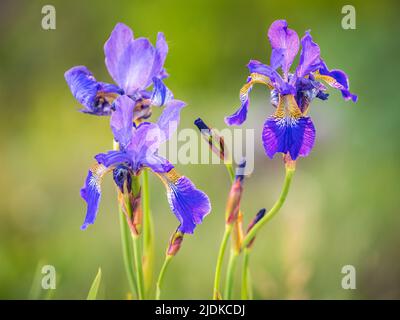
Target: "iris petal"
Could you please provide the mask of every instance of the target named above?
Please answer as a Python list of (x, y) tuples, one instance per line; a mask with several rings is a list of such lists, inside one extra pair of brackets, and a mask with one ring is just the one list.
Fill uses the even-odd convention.
[(256, 73), (252, 73), (248, 78), (246, 84), (241, 88), (240, 93), (240, 97), (241, 105), (236, 112), (229, 116), (225, 117), (225, 123), (230, 126), (235, 125), (240, 125), (246, 120), (249, 104), (249, 93), (251, 92), (252, 88), (255, 83), (263, 84), (271, 88), (273, 87), (269, 78), (263, 74)]
[(65, 72), (65, 79), (73, 95), (81, 105), (85, 106), (81, 111), (85, 113), (100, 115), (111, 115), (111, 101), (118, 95), (123, 93), (123, 90), (114, 85), (101, 82), (97, 82), (92, 73), (84, 66), (76, 66)]
[(262, 134), (263, 143), (266, 154), (272, 159), (276, 152), (281, 152), (285, 154), (289, 152), (292, 159), (296, 160), (298, 156), (304, 157), (308, 155), (313, 147), (315, 139), (315, 129), (310, 117), (302, 117), (296, 118), (288, 116), (289, 117), (280, 118), (275, 116), (271, 116), (266, 120)]
[(134, 39), (132, 30), (122, 23), (118, 23), (112, 32), (110, 37), (105, 44), (104, 48), (106, 59), (105, 58), (106, 65), (110, 74), (118, 85), (123, 88), (126, 94), (131, 95), (140, 90), (146, 89), (151, 83), (154, 76), (158, 76), (162, 70), (162, 65), (166, 52), (160, 40), (159, 51), (150, 43), (148, 39), (142, 38)]
[(298, 51), (299, 47), (299, 38), (297, 34), (294, 30), (288, 28), (287, 22), (284, 20), (275, 20), (271, 25), (268, 31), (268, 37), (271, 44), (273, 50), (281, 50), (283, 56), (282, 65), (282, 69), (285, 75), (287, 75), (289, 71), (291, 65)]
[(81, 227), (82, 230), (86, 229), (89, 224), (93, 224), (97, 216), (101, 195), (101, 182), (104, 175), (108, 171), (107, 167), (101, 164), (97, 164), (89, 170), (84, 186), (81, 190), (81, 197), (86, 201), (87, 205), (87, 210), (85, 219), (83, 224)]
[(131, 140), (132, 135), (133, 121), (133, 113), (135, 105), (132, 99), (125, 95), (121, 96), (114, 101), (115, 111), (112, 113), (110, 123), (111, 121), (111, 128), (114, 135), (115, 141), (119, 142), (121, 149), (125, 149)]
[(151, 98), (151, 104), (157, 106), (162, 106), (167, 103), (171, 100), (173, 99), (173, 95), (171, 91), (166, 87), (162, 80), (154, 76), (153, 81), (153, 90)]
[(296, 70), (297, 77), (303, 77), (307, 75), (312, 72), (316, 71), (320, 66), (320, 49), (318, 45), (314, 42), (313, 42), (311, 34), (307, 31), (305, 35), (301, 40), (302, 48), (300, 56), (299, 64)]
[(178, 230), (184, 233), (193, 233), (196, 226), (202, 222), (204, 218), (211, 210), (211, 205), (208, 196), (203, 192), (197, 189), (193, 183), (185, 176), (181, 176), (175, 180), (170, 180), (167, 182), (168, 194), (168, 199), (171, 209), (179, 221), (180, 223)]
[(350, 99), (354, 102), (356, 102), (358, 98), (357, 95), (353, 94), (349, 91), (349, 82), (348, 77), (344, 71), (337, 69), (329, 70), (324, 61), (321, 58), (321, 67), (318, 72), (314, 75), (316, 80), (323, 80), (332, 87), (337, 89), (341, 91), (342, 95), (345, 100), (350, 100)]

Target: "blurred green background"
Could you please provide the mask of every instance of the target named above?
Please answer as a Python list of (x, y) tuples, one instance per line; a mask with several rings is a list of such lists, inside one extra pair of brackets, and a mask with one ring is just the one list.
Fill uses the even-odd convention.
[[(250, 57), (268, 63), (270, 50), (266, 37), (267, 29), (274, 19), (283, 18), (301, 35), (310, 28), (328, 66), (345, 70), (350, 78), (352, 91), (360, 96), (358, 103), (344, 102), (339, 93), (332, 90), (328, 102), (314, 101), (311, 111), (317, 130), (316, 146), (310, 156), (299, 161), (297, 172), (284, 209), (263, 231), (257, 239), (251, 261), (255, 298), (264, 299), (309, 298), (313, 299), (400, 298), (399, 204), (400, 146), (398, 135), (400, 91), (398, 87), (399, 7), (396, 1), (232, 1), (55, 1), (2, 1), (0, 5), (0, 178), (0, 298), (28, 298), (36, 268), (44, 264), (54, 265), (57, 271), (57, 287), (52, 298), (65, 299), (81, 299), (85, 297), (99, 265), (103, 271), (100, 298), (124, 300), (128, 291), (122, 260), (115, 190), (110, 176), (105, 179), (103, 197), (97, 222), (85, 231), (79, 229), (84, 217), (85, 205), (79, 195), (79, 190), (96, 153), (109, 150), (112, 138), (107, 119), (81, 114), (63, 78), (64, 71), (75, 65), (86, 65), (99, 80), (111, 81), (104, 64), (103, 45), (117, 21), (127, 23), (137, 36), (148, 36), (154, 44), (157, 31), (165, 32), (170, 51), (165, 65), (171, 76), (166, 82), (177, 97), (190, 105), (182, 113), (181, 128), (193, 127), (193, 120), (199, 116), (214, 127), (225, 128), (223, 117), (238, 107), (238, 92), (247, 77), (246, 65)], [(182, 248), (167, 272), (163, 297), (170, 299), (210, 298), (217, 252), (224, 226), (224, 208), (230, 182), (222, 165), (177, 165), (179, 171), (188, 176), (211, 197), (213, 210), (193, 236), (186, 237)], [(280, 157), (270, 160), (264, 156), (259, 138), (264, 118), (272, 112), (265, 87), (253, 89), (249, 118), (244, 127), (256, 129), (255, 171), (246, 182), (242, 206), (246, 222), (262, 207), (270, 208), (280, 191), (284, 172)], [(151, 177), (151, 201), (156, 233), (156, 271), (160, 267), (168, 239), (177, 224), (168, 207), (163, 187), (156, 178)], [(41, 7), (46, 4), (55, 5), (57, 21), (56, 30), (45, 31), (41, 27)], [(344, 290), (341, 286), (343, 265), (354, 265), (357, 272), (357, 290)], [(343, 30), (341, 9), (347, 3), (356, 7), (357, 30)]]

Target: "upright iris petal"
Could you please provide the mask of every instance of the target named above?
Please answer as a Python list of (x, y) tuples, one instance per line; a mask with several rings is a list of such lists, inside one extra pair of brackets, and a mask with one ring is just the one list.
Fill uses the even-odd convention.
[(302, 48), (300, 56), (299, 64), (296, 70), (296, 76), (300, 78), (304, 77), (312, 72), (316, 71), (320, 66), (320, 49), (318, 45), (313, 41), (311, 35), (308, 30), (305, 35), (301, 40)]
[(136, 91), (144, 89), (150, 86), (154, 77), (163, 77), (163, 65), (168, 49), (165, 39), (161, 32), (158, 36), (156, 49), (146, 38), (134, 39), (132, 30), (122, 23), (118, 23), (112, 32), (110, 37), (105, 44), (104, 49), (106, 58), (105, 61), (108, 71), (116, 83), (129, 95), (135, 94)]
[(287, 22), (284, 20), (278, 20), (272, 23), (268, 31), (268, 36), (271, 46), (273, 50), (277, 50), (283, 55), (282, 68), (284, 75), (288, 74), (290, 67), (299, 49), (299, 38), (297, 34), (294, 30), (288, 28)]

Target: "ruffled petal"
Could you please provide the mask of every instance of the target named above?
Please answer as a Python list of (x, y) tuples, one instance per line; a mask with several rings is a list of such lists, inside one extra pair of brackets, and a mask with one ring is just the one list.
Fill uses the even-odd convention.
[(132, 99), (125, 95), (117, 98), (114, 102), (115, 111), (112, 113), (110, 123), (111, 121), (111, 127), (115, 140), (120, 144), (120, 148), (122, 149), (126, 148), (131, 141), (132, 136), (133, 120), (133, 112), (135, 107), (135, 103)]
[(105, 44), (104, 49), (106, 58), (105, 62), (110, 74), (116, 83), (124, 90), (126, 94), (130, 95), (135, 93), (135, 91), (144, 89), (150, 85), (155, 72), (160, 72), (159, 68), (155, 66), (155, 60), (158, 57), (155, 49), (148, 39), (143, 38), (133, 39), (133, 34), (130, 28), (119, 22), (112, 32), (110, 37)]
[(166, 182), (168, 201), (173, 212), (179, 221), (180, 223), (178, 230), (184, 233), (193, 233), (196, 226), (202, 222), (204, 218), (211, 210), (211, 205), (208, 196), (203, 192), (197, 189), (193, 183), (185, 176), (178, 176), (174, 170), (171, 170), (168, 174), (164, 175)]
[(350, 100), (350, 99), (354, 102), (356, 102), (358, 98), (357, 95), (353, 94), (349, 91), (349, 82), (348, 77), (344, 71), (337, 69), (329, 70), (324, 61), (321, 58), (321, 66), (318, 72), (315, 73), (314, 76), (316, 80), (323, 80), (332, 87), (337, 89), (341, 91), (342, 95), (345, 100)]
[(283, 154), (289, 153), (292, 159), (296, 160), (298, 156), (304, 157), (308, 155), (313, 147), (315, 139), (315, 129), (310, 117), (301, 117), (297, 118), (293, 117), (288, 117), (280, 118), (275, 116), (271, 116), (266, 120), (262, 134), (263, 143), (266, 154), (271, 158), (278, 152), (285, 153)]
[(157, 106), (162, 106), (167, 103), (171, 100), (173, 99), (173, 95), (171, 91), (166, 87), (162, 80), (154, 76), (153, 81), (153, 89), (151, 97), (151, 104)]
[(82, 198), (86, 201), (87, 205), (87, 210), (85, 219), (83, 224), (81, 227), (82, 230), (86, 229), (88, 225), (94, 223), (98, 212), (101, 195), (101, 182), (104, 175), (108, 172), (108, 168), (101, 164), (97, 164), (89, 170), (85, 183), (85, 184), (80, 193)]
[(308, 30), (301, 41), (302, 47), (300, 57), (299, 64), (296, 70), (297, 77), (304, 77), (309, 74), (319, 69), (320, 65), (320, 49), (318, 45), (312, 40), (312, 36), (310, 34)]
[(68, 84), (73, 95), (80, 104), (85, 108), (81, 110), (82, 112), (97, 115), (110, 115), (112, 102), (118, 95), (123, 93), (123, 90), (114, 85), (101, 82), (97, 82), (92, 73), (84, 66), (77, 66), (66, 71), (64, 75), (67, 83)]
[(282, 69), (285, 75), (287, 75), (289, 71), (291, 65), (298, 51), (299, 47), (299, 38), (297, 34), (294, 30), (289, 29), (286, 20), (275, 20), (271, 25), (268, 31), (268, 37), (271, 44), (273, 50), (279, 50), (283, 55), (282, 65)]

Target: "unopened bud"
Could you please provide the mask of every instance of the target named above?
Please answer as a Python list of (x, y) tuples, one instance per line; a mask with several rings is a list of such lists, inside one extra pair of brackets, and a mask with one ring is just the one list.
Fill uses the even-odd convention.
[(228, 158), (228, 151), (225, 144), (223, 137), (218, 134), (215, 130), (206, 125), (202, 119), (200, 118), (199, 118), (194, 121), (194, 123), (198, 128), (201, 132), (202, 136), (209, 145), (209, 146), (213, 153), (214, 153), (222, 160), (224, 160)]
[(236, 174), (234, 183), (232, 185), (228, 198), (226, 208), (226, 220), (227, 224), (230, 224), (237, 220), (239, 214), (240, 206), (240, 202), (243, 191), (243, 187), (244, 173), (246, 162), (244, 159), (238, 166), (236, 170)]
[[(255, 225), (265, 216), (266, 211), (267, 210), (263, 208), (258, 212), (254, 218), (250, 223), (248, 226), (246, 233), (247, 235)], [(254, 242), (255, 238), (254, 236), (250, 241), (247, 246), (247, 248), (251, 248)]]
[(167, 251), (167, 256), (175, 256), (180, 249), (184, 236), (183, 232), (177, 231), (171, 236), (169, 243), (169, 245)]

